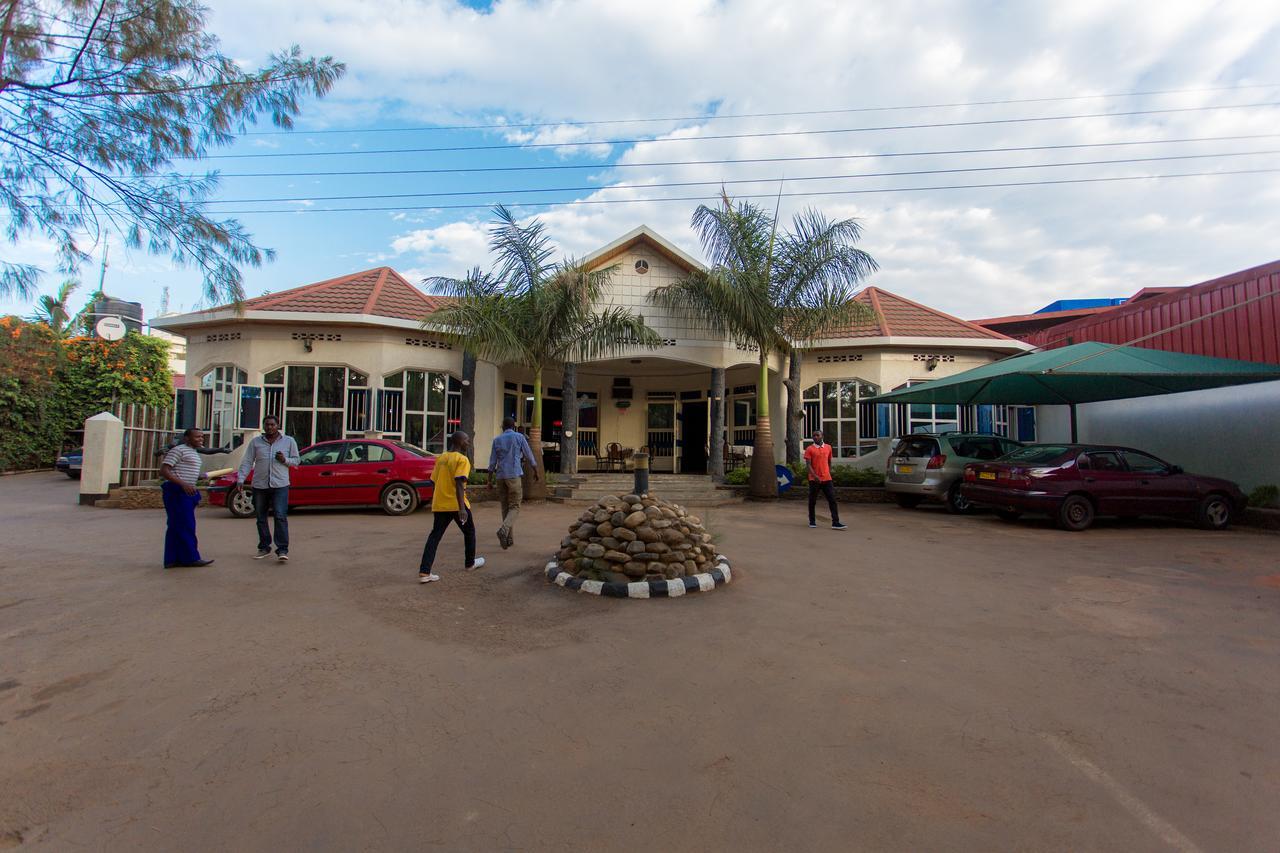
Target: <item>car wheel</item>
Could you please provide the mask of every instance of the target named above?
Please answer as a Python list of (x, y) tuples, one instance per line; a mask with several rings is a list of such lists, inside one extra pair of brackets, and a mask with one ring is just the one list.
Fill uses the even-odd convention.
[(1197, 514), (1197, 524), (1204, 529), (1219, 530), (1226, 529), (1231, 524), (1232, 510), (1231, 503), (1224, 495), (1214, 493), (1207, 496), (1200, 503)]
[(387, 515), (398, 516), (409, 515), (416, 510), (418, 503), (418, 498), (414, 489), (406, 483), (393, 483), (383, 491), (380, 503), (382, 508)]
[(248, 518), (256, 515), (252, 493), (250, 489), (237, 485), (228, 492), (226, 500), (226, 505), (231, 515), (237, 518)]
[(1016, 510), (1000, 509), (995, 512), (998, 518), (1006, 522), (1017, 522), (1022, 516), (1022, 512)]
[(1090, 527), (1094, 519), (1095, 512), (1092, 502), (1083, 495), (1076, 494), (1067, 496), (1060, 507), (1057, 516), (1058, 526), (1062, 529), (1074, 532), (1082, 531)]
[(948, 491), (946, 496), (945, 503), (947, 511), (953, 514), (963, 514), (972, 510), (973, 506), (971, 502), (961, 494), (961, 484), (957, 481)]
[(895, 493), (894, 498), (898, 506), (907, 509), (915, 509), (922, 501), (921, 496), (912, 494)]

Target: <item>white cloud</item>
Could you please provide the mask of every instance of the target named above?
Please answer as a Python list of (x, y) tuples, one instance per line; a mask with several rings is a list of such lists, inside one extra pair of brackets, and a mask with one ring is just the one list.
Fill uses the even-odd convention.
[[(1246, 0), (1088, 0), (1055, 4), (939, 4), (903, 0), (881, 3), (667, 0), (640, 3), (503, 0), (483, 15), (449, 0), (262, 2), (212, 0), (211, 24), (233, 55), (262, 58), (288, 41), (347, 62), (350, 71), (325, 101), (307, 105), (299, 124), (314, 129), (400, 124), (548, 123), (547, 127), (497, 129), (481, 141), (573, 142), (661, 135), (661, 140), (596, 150), (560, 149), (554, 153), (606, 158), (597, 169), (559, 172), (556, 185), (601, 185), (578, 195), (583, 203), (631, 197), (650, 201), (546, 207), (541, 215), (565, 253), (583, 255), (644, 222), (699, 255), (688, 218), (696, 202), (652, 199), (714, 196), (717, 186), (656, 187), (660, 183), (757, 180), (726, 186), (733, 195), (776, 193), (780, 177), (787, 192), (921, 187), (1280, 167), (1280, 155), (873, 178), (864, 173), (1018, 165), (1280, 148), (1280, 139), (1154, 146), (768, 163), (638, 166), (664, 161), (814, 156), (1073, 144), (1280, 132), (1280, 110), (1274, 108), (797, 136), (707, 139), (727, 134), (973, 121), (1280, 100), (1280, 89), (748, 119), (573, 125), (568, 121), (701, 115), (712, 104), (719, 115), (1038, 98), (1280, 81), (1280, 54), (1269, 44), (1280, 25), (1280, 10)], [(874, 283), (965, 316), (1015, 313), (1070, 295), (1127, 295), (1145, 285), (1189, 283), (1272, 259), (1276, 250), (1269, 226), (1280, 198), (1280, 176), (1258, 174), (1229, 177), (783, 198), (783, 216), (811, 203), (833, 216), (857, 216), (865, 226), (864, 246), (882, 264)], [(426, 274), (458, 274), (487, 260), (483, 213), (442, 209), (382, 216), (314, 214), (289, 218), (333, 229), (309, 244), (295, 231), (273, 239), (283, 258), (320, 249), (378, 254), (387, 251)], [(445, 135), (300, 136), (291, 145), (325, 150), (447, 144)], [(328, 178), (314, 196), (442, 190), (434, 177), (400, 176), (384, 181)], [(548, 152), (505, 152), (439, 158), (449, 165), (561, 162)], [(533, 187), (533, 174), (468, 176), (463, 189)], [(357, 169), (374, 160), (354, 156), (322, 161)]]
[(417, 229), (401, 235), (391, 241), (391, 248), (396, 255), (415, 254), (421, 259), (430, 261), (437, 271), (429, 274), (459, 276), (477, 265), (486, 266), (488, 246), (485, 227), (481, 222), (452, 222), (436, 228)]

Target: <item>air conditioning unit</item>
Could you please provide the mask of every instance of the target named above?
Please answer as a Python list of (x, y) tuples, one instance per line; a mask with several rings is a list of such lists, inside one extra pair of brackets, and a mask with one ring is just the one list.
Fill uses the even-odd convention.
[(614, 385), (611, 390), (611, 397), (616, 400), (629, 400), (633, 398), (634, 389), (628, 386), (620, 386)]

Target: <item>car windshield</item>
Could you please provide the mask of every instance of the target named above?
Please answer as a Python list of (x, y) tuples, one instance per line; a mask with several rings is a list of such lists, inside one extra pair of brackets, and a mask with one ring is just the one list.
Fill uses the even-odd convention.
[(1002, 458), (1001, 462), (1036, 464), (1052, 463), (1068, 453), (1071, 448), (1063, 445), (1033, 445), (1016, 449)]
[(426, 458), (431, 458), (435, 455), (415, 446), (399, 441), (393, 441), (392, 444), (401, 449), (415, 456)]

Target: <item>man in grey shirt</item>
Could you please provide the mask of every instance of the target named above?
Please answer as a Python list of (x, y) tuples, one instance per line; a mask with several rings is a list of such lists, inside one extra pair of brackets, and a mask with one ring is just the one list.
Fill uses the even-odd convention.
[(287, 516), (291, 469), (299, 464), (299, 450), (294, 439), (280, 432), (278, 422), (274, 416), (268, 415), (263, 420), (263, 433), (253, 438), (247, 446), (237, 474), (237, 482), (242, 485), (252, 467), (253, 473), (253, 496), (257, 519), (258, 549), (255, 559), (263, 559), (271, 555), (272, 531), (268, 525), (268, 509), (274, 516), (274, 539), (278, 562), (288, 562), (289, 541)]

